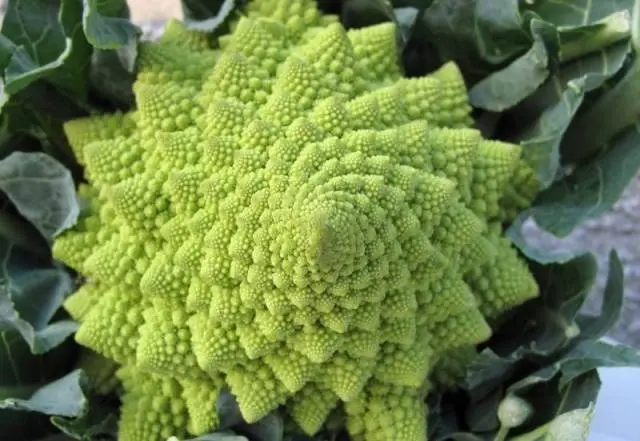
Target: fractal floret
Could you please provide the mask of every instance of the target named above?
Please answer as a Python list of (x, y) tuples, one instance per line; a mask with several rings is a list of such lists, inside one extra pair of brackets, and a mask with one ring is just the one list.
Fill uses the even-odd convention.
[(68, 122), (64, 129), (89, 182), (79, 189), (86, 208), (77, 225), (57, 238), (53, 253), (88, 280), (65, 303), (69, 312), (81, 322), (76, 341), (122, 366), (118, 373), (124, 389), (120, 441), (158, 441), (207, 433), (219, 427), (215, 404), (224, 389), (235, 396), (244, 419), (251, 423), (278, 409), (308, 435), (320, 431), (330, 415), (339, 414), (354, 441), (423, 441), (427, 437), (425, 396), (432, 386), (434, 367), (490, 337), (493, 316), (538, 294), (534, 279), (500, 229), (501, 222), (531, 201), (536, 181), (523, 163), (519, 146), (484, 138), (472, 127), (464, 80), (452, 62), (421, 78), (404, 78), (398, 59), (395, 27), (391, 22), (346, 31), (335, 17), (321, 15), (312, 0), (253, 1), (212, 50), (202, 38), (172, 23), (161, 41), (140, 47), (135, 110), (125, 114), (98, 115)]

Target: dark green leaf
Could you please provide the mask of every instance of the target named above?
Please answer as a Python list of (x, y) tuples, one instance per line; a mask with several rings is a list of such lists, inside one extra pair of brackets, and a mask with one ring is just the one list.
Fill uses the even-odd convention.
[(4, 71), (4, 92), (12, 95), (23, 89), (37, 79), (44, 77), (69, 94), (80, 99), (84, 98), (86, 93), (86, 78), (84, 74), (88, 71), (88, 61), (91, 50), (78, 24), (82, 10), (78, 0), (9, 0), (2, 28), (2, 38), (0, 38), (0, 58)]
[[(559, 71), (550, 77), (548, 81), (536, 92), (509, 113), (509, 119), (519, 120), (519, 126), (529, 125), (513, 139), (524, 147), (526, 160), (536, 169), (543, 188), (549, 187), (557, 177), (560, 160), (561, 143), (563, 152), (570, 149), (571, 144), (564, 136), (584, 101), (585, 94), (601, 86), (621, 69), (629, 52), (628, 43), (622, 42), (605, 48), (574, 61), (562, 65)], [(583, 148), (583, 146), (575, 144), (575, 148)]]
[[(567, 417), (567, 413), (577, 410), (586, 409), (592, 409), (601, 385), (596, 370), (591, 370), (578, 377), (574, 378), (570, 383), (560, 386), (558, 370), (554, 366), (544, 369), (526, 378), (522, 381), (515, 383), (509, 388), (509, 392), (521, 397), (530, 402), (536, 411), (530, 420), (515, 430), (520, 434), (525, 433), (538, 434), (530, 437), (537, 440), (551, 429), (555, 431), (560, 440), (567, 433), (561, 430), (560, 424), (552, 422), (561, 422)], [(584, 420), (574, 420), (578, 427), (586, 433), (588, 432), (590, 419)], [(547, 423), (552, 423), (553, 428)]]
[(112, 104), (115, 108), (123, 110), (129, 110), (133, 108), (135, 104), (135, 98), (133, 92), (133, 86), (135, 79), (135, 74), (131, 71), (136, 69), (134, 65), (126, 65), (131, 61), (135, 61), (136, 55), (134, 54), (127, 55), (126, 53), (120, 56), (122, 52), (126, 52), (129, 46), (125, 46), (116, 50), (95, 50), (92, 59), (92, 66), (90, 74), (90, 80), (93, 88), (99, 96)]
[(499, 356), (489, 348), (485, 348), (471, 364), (467, 371), (466, 377), (461, 386), (473, 396), (482, 396), (502, 383), (513, 373), (514, 365), (515, 360)]
[(0, 330), (14, 330), (20, 333), (35, 354), (40, 354), (48, 351), (57, 346), (76, 330), (77, 324), (70, 320), (61, 320), (51, 323), (51, 320), (60, 307), (65, 298), (73, 289), (72, 280), (64, 270), (53, 266), (38, 263), (33, 257), (6, 240), (0, 239), (0, 254), (3, 264), (1, 271), (2, 288), (0, 292)]
[(398, 8), (394, 9), (395, 20), (397, 24), (400, 41), (400, 49), (404, 48), (407, 43), (410, 39), (415, 26), (419, 11), (415, 8), (411, 7), (406, 7), (402, 8)]
[(445, 436), (460, 431), (463, 424), (463, 418), (459, 414), (459, 406), (455, 405), (459, 402), (459, 396), (446, 393), (438, 392), (432, 393), (427, 398), (427, 404), (429, 409), (427, 425), (428, 429), (428, 439), (441, 439)]
[(36, 441), (73, 441), (77, 439), (78, 438), (74, 438), (61, 434), (54, 434), (56, 435), (52, 435), (45, 438), (39, 439)]
[(588, 163), (576, 169), (574, 173), (558, 182), (539, 195), (534, 206), (522, 216), (531, 216), (541, 228), (559, 237), (565, 237), (584, 221), (595, 218), (609, 210), (618, 200), (640, 167), (640, 150), (637, 146), (640, 142), (640, 127), (634, 126), (613, 140), (610, 148)]
[[(630, 51), (628, 40), (629, 28), (629, 12), (608, 1), (605, 8), (585, 3), (572, 9), (573, 15), (564, 11), (562, 2), (554, 2), (553, 6), (548, 3), (537, 2), (531, 6), (522, 6), (526, 11), (525, 16), (542, 8), (544, 13), (539, 15), (544, 21), (534, 18), (527, 22), (534, 46), (504, 69), (495, 72), (481, 83), (483, 89), (472, 91), (472, 96), (478, 106), (502, 111), (509, 109), (513, 104), (520, 103), (508, 111), (503, 123), (504, 131), (501, 135), (525, 147), (525, 157), (538, 173), (543, 188), (547, 188), (558, 176), (561, 144), (566, 131), (580, 133), (582, 129), (572, 121), (582, 105), (586, 94), (600, 87), (609, 79), (621, 70)], [(521, 79), (527, 77), (514, 67), (528, 66), (526, 57), (534, 51), (536, 44), (541, 47), (543, 41), (549, 56), (548, 64), (553, 74), (543, 83), (539, 82), (545, 74), (544, 70), (533, 71), (534, 77), (525, 82)], [(563, 154), (574, 148), (583, 148), (584, 140), (589, 138), (583, 136), (582, 143), (566, 142), (562, 145)], [(497, 77), (500, 81), (498, 86), (487, 89)], [(509, 78), (509, 69), (514, 70), (516, 74)], [(596, 18), (601, 21), (589, 21)], [(509, 84), (518, 86), (509, 88)]]
[(555, 249), (550, 249), (546, 246), (540, 246), (529, 241), (524, 231), (524, 225), (528, 222), (533, 222), (526, 215), (522, 215), (509, 226), (505, 232), (506, 235), (521, 252), (525, 256), (532, 261), (542, 264), (560, 263), (564, 263), (568, 262), (584, 251), (579, 251), (567, 250), (562, 247), (558, 247)]
[(46, 382), (65, 374), (73, 363), (75, 346), (72, 342), (66, 343), (47, 353), (34, 355), (28, 345), (19, 333), (11, 330), (0, 331), (0, 379), (0, 400), (8, 397), (27, 398)]
[[(606, 148), (627, 129), (631, 129), (638, 124), (638, 115), (640, 115), (640, 61), (634, 52), (632, 57), (627, 50), (626, 64), (622, 70), (625, 75), (618, 75), (617, 81), (609, 81), (604, 89), (591, 94), (592, 98), (575, 117), (565, 136), (562, 147), (562, 154), (564, 162), (568, 164), (580, 164)], [(627, 41), (616, 46), (624, 45), (625, 49), (631, 49)]]
[(563, 0), (549, 2), (541, 1), (523, 2), (522, 9), (533, 11), (545, 20), (553, 23), (558, 26), (570, 26), (585, 25), (600, 21), (610, 15), (624, 11), (630, 12), (633, 7), (634, 0), (609, 0), (604, 2), (588, 0)]
[(14, 441), (32, 441), (37, 438), (45, 436), (53, 432), (48, 416), (31, 412), (26, 412), (0, 409), (0, 432), (5, 438)]
[(243, 2), (242, 0), (182, 0), (182, 8), (185, 17), (183, 21), (187, 28), (211, 34), (223, 27), (227, 20), (231, 15)]
[(100, 399), (96, 398), (88, 403), (86, 412), (77, 417), (71, 418), (55, 415), (51, 417), (51, 421), (57, 428), (79, 440), (88, 441), (98, 440), (103, 441), (117, 441), (119, 415), (117, 407), (112, 404), (102, 403)]
[(389, 0), (344, 0), (342, 10), (342, 21), (347, 28), (359, 28), (372, 25), (383, 22), (390, 21), (396, 21), (394, 10)]
[[(0, 331), (0, 401), (9, 398), (28, 399), (31, 395), (48, 382), (66, 374), (71, 369), (75, 359), (75, 346), (72, 341), (68, 341), (45, 354), (33, 355), (29, 346), (18, 332), (10, 330)], [(0, 411), (0, 433), (14, 441), (31, 441), (36, 438), (50, 433), (53, 429), (47, 416), (31, 412), (23, 412), (5, 409)]]
[(497, 430), (500, 425), (497, 416), (497, 409), (503, 397), (503, 390), (498, 388), (477, 399), (470, 400), (465, 415), (465, 422), (470, 431), (474, 433), (482, 433)]
[(485, 439), (473, 434), (469, 433), (453, 433), (437, 439), (437, 441), (486, 441)]
[(79, 179), (82, 175), (82, 171), (73, 154), (63, 131), (62, 124), (66, 120), (87, 115), (85, 104), (72, 99), (50, 83), (42, 79), (32, 83), (27, 87), (11, 97), (11, 101), (3, 110), (3, 118), (12, 136), (8, 139), (6, 144), (7, 154), (15, 151), (36, 152), (42, 152), (46, 153), (61, 163), (72, 172), (74, 179)]
[(128, 11), (125, 0), (111, 0), (107, 1), (91, 0), (83, 0), (84, 7), (82, 18), (82, 24), (87, 40), (95, 47), (101, 49), (117, 49), (135, 42), (141, 34), (141, 30), (128, 19)]
[(620, 345), (612, 345), (601, 341), (591, 340), (586, 340), (581, 342), (570, 351), (557, 363), (562, 373), (559, 386), (563, 387), (584, 373), (602, 367), (636, 367), (640, 368), (640, 351), (636, 349)]
[[(52, 432), (56, 428), (78, 439), (89, 441), (98, 440), (104, 441), (117, 439), (117, 406), (101, 397), (94, 397), (84, 405), (85, 382), (84, 375), (77, 371), (70, 373), (77, 360), (77, 345), (70, 341), (42, 355), (33, 355), (29, 347), (19, 334), (10, 331), (0, 332), (0, 395), (1, 407), (8, 408), (0, 411), (0, 433), (14, 435), (11, 439), (18, 441), (31, 441), (36, 437)], [(31, 434), (28, 438), (19, 437), (18, 434)]]
[(220, 423), (219, 425), (221, 429), (227, 429), (236, 425), (243, 421), (240, 409), (236, 399), (228, 390), (224, 390), (219, 397), (216, 404), (216, 409), (219, 417)]
[(281, 417), (275, 413), (271, 413), (257, 422), (252, 424), (241, 424), (235, 428), (235, 431), (239, 433), (245, 434), (253, 441), (282, 441), (284, 436), (284, 423)]
[(496, 331), (490, 346), (500, 356), (518, 351), (539, 356), (547, 356), (563, 348), (577, 336), (579, 330), (575, 321), (578, 313), (595, 282), (597, 271), (597, 259), (591, 254), (583, 254), (567, 262), (544, 265), (532, 263), (531, 268), (541, 290), (540, 296), (516, 309), (511, 317)]
[(614, 12), (600, 20), (591, 23), (586, 25), (582, 21), (575, 25), (562, 27), (559, 35), (560, 39), (560, 61), (563, 62), (580, 58), (591, 52), (596, 52), (617, 42), (628, 39), (631, 30), (630, 15), (629, 11), (625, 9)]
[(423, 19), (430, 39), (436, 46), (442, 61), (451, 60), (456, 61), (471, 84), (491, 73), (512, 59), (528, 50), (531, 45), (531, 38), (523, 27), (523, 21), (517, 3), (509, 0), (435, 0), (424, 13)]
[(5, 240), (12, 241), (15, 245), (32, 254), (34, 258), (47, 259), (50, 255), (50, 248), (48, 242), (33, 225), (26, 220), (20, 215), (12, 204), (7, 199), (0, 208), (0, 236)]
[(182, 10), (186, 19), (196, 21), (204, 21), (216, 16), (220, 10), (225, 0), (181, 0)]
[(187, 440), (188, 441), (249, 441), (249, 439), (243, 436), (237, 435), (232, 432), (228, 431), (221, 431), (201, 436)]
[(578, 407), (572, 410), (563, 413), (557, 416), (550, 424), (548, 428), (548, 436), (557, 439), (586, 439), (589, 435), (594, 414), (594, 408), (593, 401), (584, 407)]
[(45, 238), (50, 240), (62, 231), (71, 227), (76, 223), (79, 213), (79, 207), (76, 197), (75, 185), (70, 172), (61, 164), (48, 155), (41, 153), (32, 153), (14, 152), (0, 162), (0, 188), (8, 197), (15, 206), (20, 214), (37, 228)]
[(81, 384), (86, 381), (84, 374), (81, 370), (75, 370), (62, 378), (44, 386), (36, 391), (29, 399), (20, 399), (8, 398), (0, 402), (0, 408), (25, 411), (31, 411), (51, 415), (71, 417), (78, 417), (84, 414), (87, 408), (87, 400), (83, 392)]
[(514, 106), (533, 93), (549, 76), (549, 63), (546, 45), (542, 38), (536, 35), (533, 43), (528, 51), (501, 70), (495, 72), (475, 84), (470, 91), (470, 103), (475, 107), (495, 112), (501, 112)]
[(608, 276), (602, 300), (602, 307), (599, 316), (578, 316), (577, 322), (581, 330), (580, 338), (597, 340), (603, 337), (616, 325), (620, 318), (624, 299), (624, 269), (616, 251), (612, 250), (609, 256), (609, 261)]

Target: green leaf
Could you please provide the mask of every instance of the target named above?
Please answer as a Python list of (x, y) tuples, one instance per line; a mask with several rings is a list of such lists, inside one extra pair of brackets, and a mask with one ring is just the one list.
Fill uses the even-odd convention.
[(54, 434), (56, 435), (52, 435), (45, 438), (39, 439), (36, 441), (73, 441), (78, 438), (75, 438), (71, 437), (61, 434)]
[(229, 1), (223, 0), (181, 0), (182, 10), (185, 17), (187, 19), (195, 21), (204, 21), (216, 16), (224, 3)]
[(508, 113), (508, 121), (520, 121), (515, 124), (523, 129), (514, 129), (518, 133), (511, 139), (523, 145), (525, 157), (538, 173), (542, 188), (547, 188), (557, 179), (560, 162), (560, 151), (565, 152), (574, 148), (583, 148), (584, 146), (567, 141), (566, 132), (574, 126), (573, 121), (583, 103), (586, 94), (602, 86), (609, 79), (619, 72), (623, 66), (630, 49), (626, 41), (591, 52), (585, 56), (563, 64), (537, 91)]
[(36, 80), (45, 77), (68, 94), (82, 100), (86, 94), (86, 80), (85, 75), (88, 70), (88, 60), (91, 49), (78, 25), (82, 11), (80, 4), (75, 0), (9, 0), (2, 27), (2, 38), (0, 38), (0, 58), (4, 72), (4, 91), (10, 95), (15, 94)]
[[(15, 411), (34, 413), (50, 416), (51, 423), (66, 434), (82, 440), (106, 439), (116, 440), (118, 415), (116, 409), (97, 400), (90, 400), (86, 394), (87, 386), (87, 378), (82, 370), (77, 369), (39, 388), (29, 398), (6, 398), (0, 402), (0, 409), (8, 409)], [(19, 416), (26, 415), (19, 412)]]
[(218, 399), (217, 404), (217, 412), (220, 419), (219, 429), (210, 434), (195, 438), (188, 441), (250, 441), (283, 441), (284, 437), (284, 423), (281, 417), (275, 412), (268, 415), (253, 424), (246, 423), (243, 419), (236, 399), (228, 390), (224, 390)]
[(485, 439), (473, 434), (469, 433), (453, 433), (437, 439), (436, 441), (485, 441)]
[[(543, 188), (550, 186), (557, 178), (561, 161), (560, 148), (564, 153), (589, 142), (589, 137), (581, 137), (582, 143), (562, 142), (566, 132), (581, 134), (581, 126), (571, 123), (583, 104), (585, 95), (601, 86), (621, 70), (629, 54), (630, 2), (584, 2), (570, 7), (564, 2), (539, 2), (504, 5), (491, 1), (501, 11), (494, 11), (494, 16), (507, 15), (501, 27), (492, 23), (490, 18), (482, 17), (483, 8), (490, 8), (481, 0), (469, 0), (445, 5), (435, 2), (427, 13), (434, 8), (440, 13), (426, 19), (435, 22), (436, 17), (442, 21), (431, 25), (435, 29), (446, 27), (449, 33), (432, 35), (439, 42), (445, 41), (451, 52), (445, 59), (453, 59), (459, 63), (465, 75), (473, 85), (470, 95), (472, 104), (477, 107), (496, 112), (508, 111), (502, 117), (501, 128), (496, 137), (520, 143), (525, 149), (525, 157), (538, 173)], [(482, 33), (484, 23), (498, 36), (508, 28), (514, 34), (509, 38), (488, 38), (491, 32)], [(455, 30), (462, 28), (463, 18), (468, 24), (469, 31), (451, 37)], [(492, 60), (486, 55), (491, 49), (497, 54), (506, 54), (501, 60)], [(599, 127), (594, 118), (590, 127)]]
[[(44, 354), (34, 355), (27, 343), (19, 333), (13, 330), (0, 330), (0, 401), (9, 398), (28, 399), (31, 395), (48, 382), (64, 375), (71, 369), (75, 359), (75, 342), (69, 341)], [(37, 437), (44, 436), (52, 431), (52, 426), (46, 416), (32, 412), (21, 412), (13, 410), (0, 410), (0, 433), (15, 441), (31, 441)]]
[(592, 402), (585, 408), (577, 408), (561, 414), (553, 420), (549, 426), (548, 435), (551, 439), (570, 440), (586, 440), (589, 435), (595, 407)]
[(83, 0), (83, 5), (82, 26), (87, 39), (94, 47), (101, 49), (117, 49), (129, 45), (137, 40), (143, 32), (128, 19), (128, 9), (126, 0)]
[(497, 388), (483, 396), (470, 400), (465, 414), (465, 423), (471, 432), (476, 433), (480, 433), (492, 431), (498, 429), (500, 425), (497, 416), (497, 409), (503, 397), (503, 392), (501, 388)]
[(248, 424), (244, 423), (234, 428), (236, 432), (247, 435), (252, 441), (282, 441), (284, 437), (284, 423), (282, 418), (276, 413), (272, 413), (252, 424)]
[(0, 292), (0, 330), (13, 330), (20, 333), (34, 354), (42, 354), (59, 345), (76, 330), (77, 324), (70, 320), (51, 321), (66, 297), (73, 290), (73, 283), (69, 275), (63, 270), (54, 266), (37, 262), (34, 258), (5, 239), (0, 239), (0, 255), (3, 263), (0, 274), (2, 285)]
[(581, 332), (580, 338), (597, 340), (605, 336), (618, 322), (621, 315), (625, 295), (624, 286), (624, 269), (616, 251), (612, 250), (609, 256), (609, 262), (607, 282), (605, 288), (602, 301), (602, 307), (599, 316), (590, 316), (582, 315), (576, 318)]
[(389, 0), (344, 0), (342, 6), (341, 20), (344, 24), (346, 28), (359, 28), (376, 24), (388, 21), (396, 21), (396, 16), (392, 5)]
[(613, 345), (601, 341), (593, 340), (584, 340), (579, 343), (564, 356), (557, 364), (562, 374), (560, 381), (560, 386), (563, 387), (571, 382), (577, 377), (585, 373), (600, 367), (636, 367), (640, 368), (640, 352), (639, 350), (621, 345)]
[[(519, 113), (529, 114), (529, 105), (535, 109), (542, 104), (535, 101), (547, 101), (534, 121), (523, 134), (514, 139), (523, 147), (525, 158), (529, 164), (536, 171), (542, 188), (546, 188), (555, 180), (560, 163), (560, 146), (564, 134), (583, 101), (585, 90), (582, 80), (571, 81), (564, 86), (558, 75), (553, 75), (545, 86), (523, 103), (522, 107), (516, 108), (513, 115), (508, 115), (513, 119), (518, 118)], [(554, 95), (548, 98), (541, 96), (546, 93)]]
[(90, 83), (96, 94), (113, 105), (115, 109), (126, 111), (132, 109), (135, 103), (133, 91), (133, 85), (135, 78), (139, 39), (142, 30), (129, 21), (129, 9), (126, 0), (98, 1), (85, 2), (85, 10), (86, 18), (84, 25), (87, 37), (95, 47), (91, 58)]
[(218, 399), (216, 405), (216, 410), (220, 421), (219, 426), (222, 429), (227, 429), (241, 423), (243, 420), (239, 405), (234, 396), (227, 390), (223, 390)]
[(19, 333), (11, 330), (0, 331), (0, 371), (2, 375), (0, 379), (0, 400), (8, 397), (27, 398), (46, 382), (65, 374), (74, 362), (75, 344), (70, 341), (44, 354), (33, 354), (29, 346)]
[(76, 417), (71, 418), (57, 415), (52, 416), (51, 421), (55, 427), (76, 439), (91, 441), (95, 440), (106, 441), (117, 441), (119, 415), (117, 407), (110, 403), (105, 403), (102, 397), (92, 397), (87, 406), (86, 412)]
[(47, 415), (52, 415), (70, 417), (78, 417), (82, 415), (86, 412), (88, 402), (84, 394), (82, 383), (86, 382), (86, 378), (81, 370), (75, 370), (62, 378), (44, 386), (36, 391), (29, 399), (23, 399), (7, 398), (0, 402), (0, 408), (24, 411), (29, 411), (41, 413)]
[(14, 152), (0, 162), (0, 188), (8, 197), (15, 206), (20, 214), (34, 225), (46, 239), (50, 240), (61, 232), (71, 227), (76, 223), (79, 213), (79, 205), (77, 200), (74, 182), (70, 172), (61, 164), (48, 155), (41, 153), (32, 153)]
[(183, 21), (186, 27), (190, 29), (211, 34), (223, 27), (230, 15), (244, 2), (240, 0), (182, 0), (182, 10), (185, 17)]
[(629, 11), (626, 8), (612, 13), (599, 20), (586, 25), (582, 23), (571, 26), (563, 26), (560, 30), (560, 61), (563, 62), (579, 58), (591, 52), (596, 52), (613, 44), (629, 38), (631, 31), (631, 24)]
[(34, 258), (47, 259), (50, 255), (50, 247), (48, 242), (33, 225), (22, 217), (17, 211), (15, 207), (9, 200), (5, 200), (0, 206), (0, 236), (6, 240), (13, 242), (15, 246), (29, 252)]
[[(529, 376), (522, 381), (515, 383), (509, 387), (509, 393), (521, 397), (530, 402), (536, 411), (530, 421), (515, 430), (523, 439), (527, 436), (535, 440), (548, 433), (551, 428), (558, 434), (567, 434), (566, 428), (559, 427), (565, 421), (567, 413), (582, 409), (590, 409), (596, 401), (601, 384), (596, 370), (591, 370), (563, 385), (560, 385), (558, 371), (555, 369), (547, 368)], [(590, 419), (574, 421), (579, 424), (576, 428), (587, 433), (589, 428)], [(513, 431), (509, 431), (510, 436)]]
[(471, 364), (467, 371), (466, 376), (461, 385), (471, 396), (483, 396), (504, 382), (506, 378), (510, 377), (513, 374), (515, 358), (503, 357), (499, 356), (490, 348), (485, 348)]
[(533, 207), (523, 213), (523, 216), (531, 216), (541, 228), (559, 237), (565, 237), (581, 224), (589, 219), (593, 219), (608, 211), (620, 198), (622, 194), (640, 168), (640, 150), (637, 146), (640, 142), (640, 124), (629, 129), (612, 141), (611, 147), (586, 164), (578, 168), (570, 175), (556, 183), (539, 195)]
[(578, 336), (579, 331), (576, 321), (576, 317), (595, 283), (597, 271), (597, 260), (593, 254), (582, 254), (565, 263), (541, 264), (531, 263), (531, 269), (541, 289), (540, 296), (516, 309), (504, 324), (496, 331), (491, 343), (491, 348), (500, 356), (518, 351), (520, 356), (527, 354), (544, 357), (564, 348)]
[(510, 0), (435, 0), (424, 12), (423, 19), (429, 39), (434, 43), (442, 61), (453, 60), (459, 65), (469, 83), (473, 84), (528, 50), (531, 45), (531, 38), (523, 27), (523, 21), (517, 3)]
[(395, 8), (394, 13), (396, 24), (397, 24), (401, 50), (403, 49), (411, 38), (414, 31), (419, 11), (417, 8), (411, 7), (405, 7), (401, 8)]
[(125, 111), (133, 109), (135, 105), (135, 97), (133, 91), (133, 86), (135, 79), (135, 60), (137, 56), (137, 45), (132, 46), (128, 45), (116, 50), (95, 50), (92, 57), (92, 66), (90, 74), (90, 81), (95, 91), (101, 98), (106, 100), (116, 108)]
[[(540, 85), (544, 83), (550, 74), (549, 67), (549, 58), (546, 44), (542, 37), (536, 33), (534, 37), (534, 41), (528, 51), (501, 70), (495, 72), (476, 83), (469, 93), (470, 104), (476, 107), (495, 112), (501, 112), (514, 106), (537, 90)], [(542, 26), (543, 22), (537, 22), (538, 26)], [(532, 25), (536, 24), (535, 20)]]
[(427, 419), (428, 439), (442, 439), (450, 434), (455, 433), (461, 430), (462, 422), (462, 417), (458, 415), (460, 411), (456, 405), (459, 401), (460, 396), (453, 394), (440, 391), (432, 392), (427, 397), (427, 405), (429, 410)]
[[(620, 70), (624, 75), (618, 75), (601, 90), (591, 94), (590, 99), (576, 116), (565, 136), (562, 147), (563, 161), (568, 164), (581, 164), (609, 147), (611, 143), (625, 131), (638, 124), (638, 117), (640, 113), (640, 61), (637, 57), (637, 52), (627, 52), (626, 62), (624, 68)], [(630, 51), (632, 46), (626, 41), (625, 47)]]
[(568, 27), (593, 23), (601, 20), (612, 14), (624, 11), (631, 11), (634, 4), (634, 0), (611, 0), (602, 2), (589, 0), (561, 0), (563, 1), (543, 2), (523, 2), (522, 9), (533, 11), (545, 20), (551, 22), (559, 26)]
[[(249, 439), (243, 436), (237, 435), (231, 432), (225, 431), (217, 432), (201, 436), (187, 440), (188, 441), (250, 441)], [(168, 441), (174, 441), (171, 437)]]

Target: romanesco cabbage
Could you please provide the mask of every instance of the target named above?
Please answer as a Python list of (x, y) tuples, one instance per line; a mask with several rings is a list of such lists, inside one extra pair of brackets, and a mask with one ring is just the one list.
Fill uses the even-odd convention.
[(76, 341), (123, 366), (118, 372), (124, 389), (120, 441), (154, 441), (205, 433), (217, 428), (216, 401), (225, 387), (237, 398), (244, 419), (254, 422), (281, 406), (304, 433), (317, 433), (334, 410), (341, 411), (354, 441), (418, 441), (426, 439), (426, 397), (436, 362), (489, 338), (489, 319), (504, 310), (538, 294), (535, 282), (500, 229), (500, 222), (528, 204), (535, 193), (535, 181), (521, 160), (519, 146), (484, 139), (472, 126), (464, 81), (453, 62), (422, 78), (404, 78), (397, 59), (395, 28), (392, 22), (346, 31), (334, 16), (322, 16), (312, 0), (254, 0), (212, 51), (204, 39), (172, 23), (159, 43), (146, 43), (140, 48), (135, 110), (130, 113), (94, 116), (68, 122), (64, 129), (89, 181), (79, 189), (89, 208), (78, 224), (55, 240), (54, 255), (89, 279), (65, 304), (71, 315), (81, 321)]

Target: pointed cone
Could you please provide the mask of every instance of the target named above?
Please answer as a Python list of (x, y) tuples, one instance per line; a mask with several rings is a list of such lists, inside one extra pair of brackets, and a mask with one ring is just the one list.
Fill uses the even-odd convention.
[(226, 379), (232, 393), (237, 399), (244, 420), (250, 423), (256, 422), (281, 405), (284, 404), (289, 394), (284, 386), (276, 378), (267, 365), (262, 365), (253, 363), (249, 371), (239, 366), (234, 368), (228, 372)]
[(141, 305), (141, 299), (131, 291), (123, 291), (115, 286), (102, 295), (95, 307), (91, 308), (84, 318), (75, 336), (76, 341), (100, 354), (121, 364), (128, 364), (133, 363), (135, 356), (135, 350), (139, 336), (139, 327), (144, 321), (142, 314), (144, 309)]
[(135, 113), (129, 113), (125, 114), (118, 112), (112, 114), (98, 115), (70, 120), (64, 123), (63, 130), (76, 157), (81, 164), (84, 164), (84, 148), (91, 143), (101, 141), (112, 140), (118, 137), (126, 137), (130, 135), (136, 127), (135, 118)]
[(310, 384), (294, 396), (288, 405), (289, 411), (294, 420), (306, 434), (311, 436), (315, 434), (319, 431), (331, 412), (338, 404), (338, 397), (328, 388), (314, 384)]

